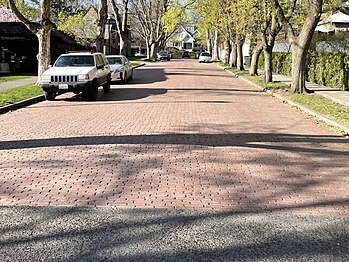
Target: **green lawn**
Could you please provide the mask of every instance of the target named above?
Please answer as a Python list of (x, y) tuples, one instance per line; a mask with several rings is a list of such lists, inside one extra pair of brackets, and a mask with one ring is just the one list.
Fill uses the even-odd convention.
[(34, 85), (26, 85), (24, 86), (18, 87), (0, 91), (0, 106), (3, 106), (11, 104), (31, 98), (43, 94), (42, 88)]
[(329, 100), (321, 96), (314, 94), (293, 94), (289, 96), (291, 100), (306, 107), (323, 115), (345, 125), (349, 127), (349, 107), (343, 106)]
[(21, 79), (29, 78), (37, 75), (37, 73), (27, 73), (25, 74), (18, 75), (8, 74), (0, 74), (0, 83), (3, 82), (16, 80)]

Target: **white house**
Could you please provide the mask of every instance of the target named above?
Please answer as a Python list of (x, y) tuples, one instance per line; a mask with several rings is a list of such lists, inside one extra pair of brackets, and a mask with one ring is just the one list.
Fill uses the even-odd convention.
[(195, 37), (199, 35), (200, 34), (196, 27), (192, 25), (181, 25), (174, 36), (170, 38), (167, 44), (168, 47), (170, 47), (178, 49), (178, 50), (191, 51), (201, 50), (202, 48), (201, 46), (197, 45)]

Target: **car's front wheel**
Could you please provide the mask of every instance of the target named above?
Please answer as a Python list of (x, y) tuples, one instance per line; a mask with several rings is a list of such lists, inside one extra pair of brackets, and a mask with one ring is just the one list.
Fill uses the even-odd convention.
[(126, 71), (122, 74), (121, 81), (122, 83), (126, 84), (127, 82), (127, 78)]
[(107, 83), (103, 85), (103, 88), (104, 92), (109, 92), (111, 88), (111, 79), (112, 78), (108, 77)]
[(132, 68), (130, 74), (129, 79), (132, 80), (133, 78), (133, 70)]
[(45, 91), (44, 95), (46, 100), (52, 101), (55, 99), (55, 95), (56, 96), (54, 92)]
[(90, 87), (86, 93), (83, 93), (83, 97), (88, 100), (95, 100), (97, 99), (98, 91), (98, 86), (96, 81), (93, 81)]

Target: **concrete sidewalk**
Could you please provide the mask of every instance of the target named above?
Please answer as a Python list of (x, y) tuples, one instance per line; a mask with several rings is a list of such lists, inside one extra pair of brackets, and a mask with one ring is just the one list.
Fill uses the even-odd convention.
[(28, 78), (22, 79), (0, 83), (0, 90), (4, 90), (13, 88), (17, 87), (31, 84), (35, 84), (37, 80), (37, 77), (30, 77)]
[[(335, 88), (324, 86), (309, 82), (306, 82), (306, 88), (310, 90), (319, 95), (320, 95), (337, 103), (349, 107), (349, 93), (348, 91), (344, 91), (337, 88)], [(279, 74), (274, 73), (273, 76), (273, 80), (282, 82), (288, 85), (291, 85), (292, 80), (290, 76), (286, 76)], [(262, 74), (264, 72), (261, 72), (261, 76)]]

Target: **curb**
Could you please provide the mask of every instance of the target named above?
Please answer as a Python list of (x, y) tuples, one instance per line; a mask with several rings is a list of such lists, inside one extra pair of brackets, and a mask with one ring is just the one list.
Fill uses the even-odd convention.
[(0, 114), (2, 114), (22, 108), (28, 106), (45, 100), (45, 99), (44, 95), (39, 95), (41, 96), (38, 96), (24, 100), (19, 102), (1, 107), (0, 108)]
[(146, 65), (146, 63), (142, 63), (142, 64), (134, 66), (133, 68), (132, 66), (132, 70), (133, 70)]
[[(265, 92), (283, 102), (285, 102), (294, 107), (312, 116), (319, 121), (323, 122), (330, 126), (340, 129), (344, 136), (349, 136), (349, 127), (330, 119), (312, 110), (292, 101), (287, 98), (286, 97), (268, 90), (265, 91)], [(265, 90), (265, 89), (254, 83), (230, 71), (225, 68), (218, 65), (216, 66), (223, 68), (223, 70), (229, 73), (234, 76), (234, 77), (239, 78), (252, 85), (260, 89), (261, 90)]]

